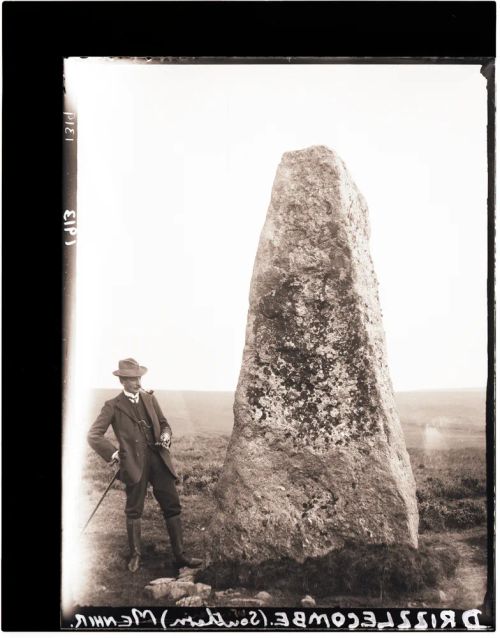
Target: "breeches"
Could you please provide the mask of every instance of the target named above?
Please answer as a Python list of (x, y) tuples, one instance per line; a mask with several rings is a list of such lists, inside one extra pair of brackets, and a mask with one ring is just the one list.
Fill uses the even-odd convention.
[(127, 518), (136, 519), (141, 517), (143, 512), (148, 483), (152, 484), (154, 495), (159, 504), (165, 519), (180, 514), (181, 508), (179, 497), (176, 488), (174, 478), (159, 455), (154, 451), (149, 448), (145, 449), (145, 457), (143, 473), (140, 480), (136, 484), (126, 486), (126, 502), (125, 511)]

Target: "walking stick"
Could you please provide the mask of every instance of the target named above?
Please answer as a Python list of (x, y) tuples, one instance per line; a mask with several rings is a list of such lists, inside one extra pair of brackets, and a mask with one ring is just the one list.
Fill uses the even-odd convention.
[(121, 469), (118, 469), (112, 478), (110, 482), (106, 488), (99, 501), (95, 507), (86, 523), (81, 532), (83, 534), (96, 512), (106, 495), (115, 481), (118, 477)]

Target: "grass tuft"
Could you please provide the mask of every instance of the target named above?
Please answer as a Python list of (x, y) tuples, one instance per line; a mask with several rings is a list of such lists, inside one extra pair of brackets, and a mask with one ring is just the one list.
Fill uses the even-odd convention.
[(486, 524), (486, 479), (483, 453), (472, 449), (424, 452), (423, 450), (411, 449), (409, 451), (417, 486), (417, 498), (420, 520), (420, 532), (431, 531), (462, 530)]

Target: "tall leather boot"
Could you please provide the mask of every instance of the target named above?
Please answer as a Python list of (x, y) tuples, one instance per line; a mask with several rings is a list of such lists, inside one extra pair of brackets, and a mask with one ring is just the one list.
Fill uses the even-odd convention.
[(141, 560), (141, 519), (135, 519), (127, 518), (127, 532), (130, 551), (130, 558), (128, 564), (128, 571), (135, 572), (139, 569)]
[(177, 515), (165, 519), (168, 532), (170, 537), (174, 558), (174, 567), (178, 569), (184, 567), (189, 567), (193, 568), (201, 566), (204, 562), (200, 559), (187, 557), (184, 553), (182, 531), (181, 515)]

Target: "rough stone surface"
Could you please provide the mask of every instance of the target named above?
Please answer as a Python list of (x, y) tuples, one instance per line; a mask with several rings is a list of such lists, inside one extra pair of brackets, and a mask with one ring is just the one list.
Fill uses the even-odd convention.
[(234, 405), (234, 427), (216, 494), (218, 508), (208, 533), (212, 540), (209, 559), (212, 563), (230, 561), (255, 563), (278, 558), (302, 561), (343, 547), (346, 542), (417, 545), (418, 518), (414, 480), (396, 408), (388, 369), (377, 282), (369, 250), (368, 207), (339, 156), (324, 146), (318, 146), (284, 154), (276, 175), (266, 220), (261, 236), (253, 272), (243, 360)]

